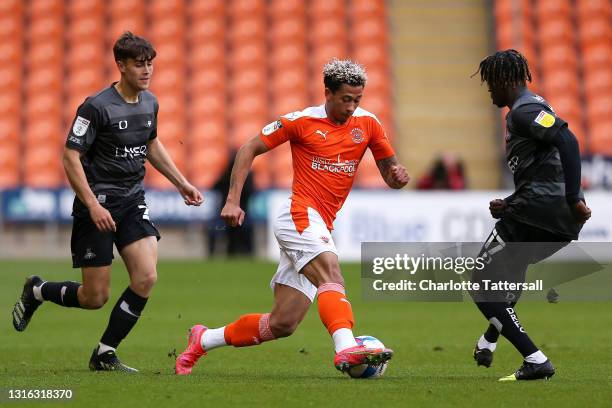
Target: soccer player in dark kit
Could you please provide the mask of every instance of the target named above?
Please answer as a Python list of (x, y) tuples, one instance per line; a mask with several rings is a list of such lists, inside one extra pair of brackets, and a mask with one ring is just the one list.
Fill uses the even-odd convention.
[(13, 325), (17, 331), (24, 331), (37, 308), (46, 300), (62, 306), (89, 309), (100, 309), (107, 301), (110, 294), (111, 267), (114, 243), (126, 265), (131, 283), (121, 295), (111, 313), (108, 325), (90, 359), (89, 366), (91, 370), (135, 372), (139, 371), (122, 363), (115, 354), (116, 348), (132, 329), (143, 311), (157, 278), (157, 242), (160, 236), (150, 218), (144, 195), (145, 160), (149, 160), (153, 166), (175, 185), (187, 205), (199, 205), (204, 201), (201, 193), (184, 178), (157, 137), (158, 101), (148, 89), (153, 71), (153, 60), (157, 54), (149, 41), (126, 31), (115, 43), (113, 50), (117, 66), (121, 74), (120, 80), (85, 100), (78, 109), (64, 149), (63, 164), (68, 179), (76, 195), (73, 207), (73, 226), (71, 244), (73, 267), (82, 270), (82, 283), (72, 281), (49, 282), (36, 275), (27, 279), (21, 296), (13, 310)]
[[(487, 83), (493, 104), (501, 108), (508, 106), (510, 110), (507, 116), (506, 159), (514, 178), (515, 192), (504, 199), (496, 199), (490, 202), (490, 212), (494, 218), (499, 219), (480, 253), (487, 261), (487, 267), (472, 274), (472, 280), (479, 281), (493, 277), (515, 282), (524, 282), (527, 266), (546, 258), (577, 238), (582, 226), (591, 217), (591, 210), (586, 206), (581, 189), (581, 164), (578, 142), (565, 121), (559, 117), (543, 98), (529, 91), (526, 84), (532, 77), (525, 57), (515, 50), (498, 51), (481, 61), (478, 71), (482, 81)], [(555, 369), (545, 354), (534, 344), (520, 323), (514, 307), (520, 295), (520, 291), (513, 293), (507, 291), (501, 299), (498, 292), (472, 294), (477, 306), (490, 323), (486, 331), (479, 339), (474, 351), (474, 358), (478, 365), (490, 366), (500, 333), (522, 354), (524, 361), (519, 370), (499, 381), (547, 379), (554, 375)]]

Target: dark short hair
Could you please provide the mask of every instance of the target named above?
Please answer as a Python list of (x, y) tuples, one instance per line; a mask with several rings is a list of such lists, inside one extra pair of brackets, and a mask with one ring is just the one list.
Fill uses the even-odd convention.
[(150, 61), (155, 58), (156, 52), (151, 43), (147, 40), (134, 34), (130, 31), (126, 31), (118, 38), (113, 47), (114, 57), (116, 61), (124, 61), (130, 58), (137, 60)]
[(324, 86), (334, 92), (335, 92), (340, 88), (342, 84), (346, 84), (350, 86), (365, 86), (367, 79), (364, 67), (359, 64), (349, 60), (343, 60), (333, 59), (323, 67)]

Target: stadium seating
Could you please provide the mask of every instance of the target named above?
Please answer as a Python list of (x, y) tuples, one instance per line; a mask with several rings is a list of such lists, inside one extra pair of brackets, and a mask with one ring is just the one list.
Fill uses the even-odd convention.
[[(88, 96), (119, 78), (111, 47), (121, 33), (128, 30), (149, 38), (157, 50), (152, 87), (160, 102), (157, 132), (181, 169), (201, 188), (209, 188), (225, 168), (230, 154), (268, 123), (283, 114), (323, 102), (322, 66), (332, 58), (354, 58), (366, 66), (370, 76), (363, 106), (377, 114), (393, 136), (391, 101), (389, 37), (386, 21), (386, 6), (384, 0), (316, 0), (306, 3), (300, 0), (213, 0), (199, 1), (177, 0), (34, 0), (28, 1), (6, 0), (0, 3), (0, 72), (4, 81), (0, 88), (0, 188), (24, 184), (40, 187), (56, 187), (66, 183), (59, 160), (67, 129), (71, 126), (77, 106)], [(286, 145), (267, 157), (257, 159), (254, 165), (257, 188), (289, 187), (291, 182), (291, 156)], [(156, 188), (172, 187), (155, 171), (150, 170), (145, 183)], [(9, 85), (22, 83), (21, 90)], [(369, 182), (362, 186), (381, 186)], [(20, 153), (24, 160), (14, 160)]]

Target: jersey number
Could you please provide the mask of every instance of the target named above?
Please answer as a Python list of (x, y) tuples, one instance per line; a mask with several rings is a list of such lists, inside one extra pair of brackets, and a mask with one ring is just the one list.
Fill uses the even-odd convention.
[(144, 209), (144, 212), (142, 218), (146, 220), (150, 220), (149, 215), (149, 209), (144, 205), (139, 205), (138, 208), (143, 209)]

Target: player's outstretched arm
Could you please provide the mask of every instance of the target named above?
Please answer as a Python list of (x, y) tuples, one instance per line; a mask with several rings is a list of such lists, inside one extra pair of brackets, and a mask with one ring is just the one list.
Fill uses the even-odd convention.
[(383, 179), (390, 188), (397, 189), (403, 188), (408, 182), (410, 178), (409, 177), (406, 168), (400, 164), (395, 155), (385, 159), (377, 160), (376, 163)]
[(177, 189), (183, 198), (186, 205), (192, 205), (197, 206), (201, 205), (203, 201), (203, 197), (199, 190), (189, 183), (176, 166), (159, 139), (156, 138), (149, 142), (147, 152), (147, 157), (155, 169), (164, 175)]
[(227, 198), (226, 203), (221, 212), (221, 217), (227, 225), (234, 227), (242, 225), (246, 213), (240, 207), (240, 199), (242, 190), (246, 179), (250, 170), (255, 157), (269, 150), (259, 136), (255, 136), (246, 142), (239, 150), (236, 156), (230, 179), (230, 185)]
[(116, 231), (116, 225), (109, 211), (100, 204), (89, 186), (80, 158), (81, 153), (78, 151), (65, 146), (63, 156), (63, 166), (69, 182), (80, 201), (88, 208), (92, 221), (100, 231), (105, 232)]

